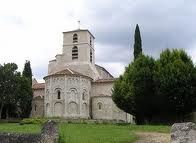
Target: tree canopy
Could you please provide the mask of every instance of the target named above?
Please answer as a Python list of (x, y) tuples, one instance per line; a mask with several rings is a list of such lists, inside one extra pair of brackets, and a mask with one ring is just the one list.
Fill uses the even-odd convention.
[(167, 49), (161, 53), (159, 59), (155, 60), (152, 58), (141, 54), (132, 62), (129, 65), (126, 69), (123, 75), (115, 82), (112, 95), (113, 100), (119, 108), (135, 116), (136, 118), (136, 123), (140, 124), (158, 121), (162, 122), (166, 122), (183, 121), (185, 116), (190, 113), (195, 109), (196, 101), (196, 70), (192, 61), (190, 57), (182, 50), (175, 49), (171, 50)]
[(29, 117), (31, 109), (32, 92), (31, 79), (21, 75), (20, 72), (17, 71), (18, 68), (16, 64), (14, 63), (6, 63), (8, 64), (0, 65), (0, 110), (0, 118), (1, 120), (3, 114), (4, 116), (4, 118), (15, 117)]

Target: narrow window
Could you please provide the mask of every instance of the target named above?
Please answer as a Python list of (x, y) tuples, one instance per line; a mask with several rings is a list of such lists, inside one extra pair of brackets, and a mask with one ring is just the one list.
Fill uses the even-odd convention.
[(82, 100), (85, 100), (85, 93), (83, 92), (82, 96)]
[(72, 49), (72, 60), (77, 59), (78, 59), (78, 47), (76, 46), (75, 45)]
[(102, 108), (102, 103), (99, 102), (98, 105), (98, 109), (101, 110)]
[(57, 99), (61, 99), (61, 93), (58, 89), (57, 95)]
[(77, 43), (78, 41), (78, 36), (79, 35), (75, 34), (73, 36), (73, 43)]
[(90, 46), (92, 46), (92, 40), (90, 36)]
[(90, 49), (90, 61), (92, 64), (92, 49)]

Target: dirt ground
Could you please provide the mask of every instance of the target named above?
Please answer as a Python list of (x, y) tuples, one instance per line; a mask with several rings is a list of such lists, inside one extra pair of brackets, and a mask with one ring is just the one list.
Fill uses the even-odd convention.
[(163, 133), (147, 132), (136, 132), (136, 135), (139, 136), (139, 140), (138, 140), (135, 142), (133, 143), (170, 143), (170, 134)]

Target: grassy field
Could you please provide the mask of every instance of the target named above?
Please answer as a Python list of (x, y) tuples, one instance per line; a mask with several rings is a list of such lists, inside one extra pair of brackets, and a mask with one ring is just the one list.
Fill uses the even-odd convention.
[(0, 123), (0, 132), (9, 132), (24, 133), (37, 133), (41, 131), (41, 125), (35, 124), (27, 124), (21, 125), (18, 123)]
[[(60, 143), (130, 143), (136, 140), (137, 140), (137, 136), (134, 133), (138, 131), (147, 132), (156, 132), (169, 133), (170, 127), (168, 126), (147, 126), (127, 125), (120, 125), (100, 124), (74, 124), (60, 123), (59, 125), (60, 137)], [(7, 132), (28, 133), (36, 133), (40, 132), (41, 126), (42, 125), (34, 124), (29, 124), (21, 125), (17, 123), (0, 123), (0, 132)]]
[(128, 125), (124, 126), (116, 125), (112, 125), (94, 124), (59, 124), (60, 134), (60, 143), (129, 143), (134, 141), (137, 140), (137, 136), (133, 133), (137, 131), (152, 132), (157, 132), (168, 133), (170, 129), (170, 127), (166, 126), (146, 126)]

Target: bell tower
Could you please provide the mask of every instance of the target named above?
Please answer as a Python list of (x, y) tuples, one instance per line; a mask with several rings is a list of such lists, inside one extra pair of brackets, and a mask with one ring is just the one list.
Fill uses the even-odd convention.
[(91, 34), (89, 30), (88, 30), (76, 29), (78, 30), (63, 32), (63, 48), (64, 62), (67, 63), (71, 64), (78, 63), (82, 63), (95, 64), (94, 45), (94, 39), (95, 39), (93, 35)]

